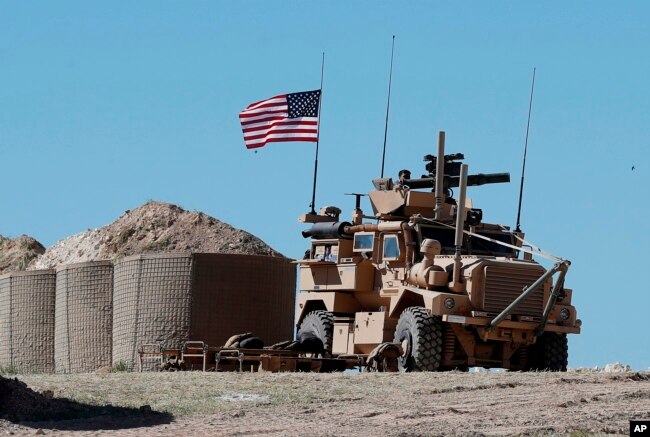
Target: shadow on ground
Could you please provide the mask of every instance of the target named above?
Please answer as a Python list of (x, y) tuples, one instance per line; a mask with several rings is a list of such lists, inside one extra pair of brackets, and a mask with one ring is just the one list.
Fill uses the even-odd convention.
[(151, 426), (170, 423), (173, 419), (172, 414), (153, 411), (149, 406), (143, 406), (139, 408), (119, 407), (109, 405), (103, 406), (84, 404), (64, 398), (53, 398), (51, 392), (38, 393), (31, 389), (23, 382), (16, 378), (10, 379), (0, 377), (0, 418), (11, 422), (30, 427), (64, 430), (113, 430)]

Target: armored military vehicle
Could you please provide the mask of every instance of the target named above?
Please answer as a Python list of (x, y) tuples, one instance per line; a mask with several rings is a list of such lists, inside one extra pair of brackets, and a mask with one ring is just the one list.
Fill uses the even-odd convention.
[[(580, 332), (581, 323), (572, 304), (572, 290), (563, 285), (570, 262), (554, 257), (554, 265), (547, 269), (533, 259), (533, 255), (546, 253), (525, 241), (523, 232), (500, 225), (484, 223), (482, 210), (474, 207), (466, 195), (467, 186), (509, 182), (508, 173), (469, 175), (463, 154), (445, 155), (444, 134), (440, 132), (437, 156), (424, 156), (426, 173), (422, 177), (394, 180), (390, 178), (373, 179), (374, 189), (368, 195), (374, 214), (366, 216), (360, 208), (360, 195), (356, 194), (356, 207), (349, 222), (340, 220), (341, 209), (327, 206), (316, 213), (303, 215), (299, 220), (312, 226), (302, 233), (311, 243), (304, 260), (299, 260), (300, 290), (297, 300), (296, 317), (299, 337), (319, 338), (327, 354), (334, 356), (366, 355), (382, 343), (394, 343), (400, 347), (399, 368), (405, 371), (465, 370), (471, 367), (566, 371), (568, 355), (567, 334)], [(458, 188), (458, 198), (454, 198), (453, 188)]]

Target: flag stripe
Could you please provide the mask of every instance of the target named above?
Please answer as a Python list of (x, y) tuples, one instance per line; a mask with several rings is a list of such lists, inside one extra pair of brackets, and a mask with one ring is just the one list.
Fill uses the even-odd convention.
[(260, 147), (268, 143), (273, 142), (287, 142), (294, 141), (313, 142), (317, 142), (317, 136), (297, 136), (294, 135), (290, 136), (274, 137), (257, 140), (251, 141), (246, 143), (247, 148), (253, 148)]
[(247, 113), (251, 113), (262, 108), (272, 108), (277, 107), (282, 108), (282, 107), (286, 108), (287, 106), (286, 99), (285, 101), (275, 102), (271, 102), (261, 103), (257, 105), (253, 108), (248, 108), (245, 110)]
[(245, 141), (248, 141), (268, 137), (272, 135), (285, 134), (314, 134), (318, 133), (316, 129), (299, 129), (291, 128), (283, 129), (279, 128), (271, 131), (266, 132), (262, 134), (254, 135), (247, 135), (244, 137)]
[(280, 95), (271, 98), (252, 103), (251, 104), (247, 106), (245, 110), (251, 109), (255, 109), (257, 107), (261, 104), (272, 103), (282, 102), (286, 103), (286, 95)]
[(246, 119), (258, 117), (263, 115), (274, 114), (285, 114), (285, 118), (287, 115), (287, 109), (286, 105), (283, 107), (265, 108), (251, 111), (246, 113), (240, 113), (240, 119)]
[(274, 119), (276, 120), (252, 124), (247, 124), (245, 128), (242, 129), (244, 133), (255, 131), (269, 129), (267, 128), (278, 126), (317, 126), (318, 121), (304, 121), (300, 122), (296, 121), (286, 121), (286, 119)]
[(289, 121), (284, 121), (275, 123), (272, 125), (267, 123), (257, 127), (248, 129), (243, 129), (244, 136), (245, 138), (251, 135), (259, 134), (265, 132), (271, 132), (275, 130), (298, 129), (303, 128), (314, 131), (318, 130), (318, 121), (306, 121), (299, 122), (291, 120)]
[(241, 122), (242, 128), (250, 126), (258, 125), (262, 125), (264, 123), (268, 123), (270, 122), (286, 120), (287, 118), (288, 117), (279, 115), (281, 116), (275, 115), (277, 116), (267, 116), (250, 120), (246, 120), (246, 121), (241, 120)]
[(275, 135), (297, 135), (295, 136), (315, 135), (319, 133), (315, 130), (305, 129), (289, 129), (285, 130), (278, 130), (271, 132), (265, 132), (262, 134), (249, 134), (244, 137), (244, 141), (246, 142), (258, 140), (263, 138), (267, 138), (271, 137)]

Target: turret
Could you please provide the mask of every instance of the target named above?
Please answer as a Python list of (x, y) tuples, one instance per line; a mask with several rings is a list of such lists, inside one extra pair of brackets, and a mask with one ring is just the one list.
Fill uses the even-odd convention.
[[(434, 218), (439, 221), (454, 222), (456, 200), (452, 196), (451, 188), (460, 186), (460, 171), (464, 155), (460, 153), (445, 155), (444, 151), (445, 133), (440, 131), (438, 149), (438, 156), (428, 155), (424, 156), (426, 174), (419, 178), (405, 179), (396, 184), (391, 178), (373, 179), (375, 190), (369, 193), (370, 200), (376, 217), (387, 220), (400, 219), (418, 214), (426, 218)], [(510, 182), (510, 173), (480, 173), (467, 176), (467, 186), (474, 186), (488, 184)], [(467, 216), (470, 224), (478, 224), (483, 216), (481, 210), (468, 208)], [(416, 191), (414, 190), (430, 189), (430, 191)]]

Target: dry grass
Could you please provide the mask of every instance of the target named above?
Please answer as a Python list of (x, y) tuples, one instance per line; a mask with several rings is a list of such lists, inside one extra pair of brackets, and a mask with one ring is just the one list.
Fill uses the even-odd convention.
[(209, 426), (215, 431), (248, 434), (308, 434), (327, 435), (369, 433), (378, 435), (406, 433), (433, 435), (463, 434), (471, 430), (474, 435), (540, 435), (553, 434), (583, 436), (599, 433), (626, 433), (629, 419), (650, 418), (650, 373), (609, 374), (586, 371), (562, 373), (518, 373), (514, 372), (390, 374), (358, 373), (330, 374), (274, 374), (181, 372), (177, 373), (119, 373), (64, 375), (26, 375), (20, 378), (36, 390), (53, 390), (54, 396), (71, 398), (81, 403), (130, 407), (150, 405), (153, 410), (173, 414), (177, 421), (170, 426)]

